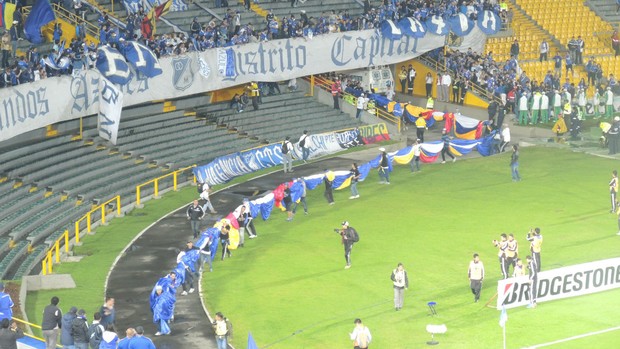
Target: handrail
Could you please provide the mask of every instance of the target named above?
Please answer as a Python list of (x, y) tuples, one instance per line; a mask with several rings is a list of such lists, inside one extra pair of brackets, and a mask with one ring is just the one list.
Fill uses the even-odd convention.
[[(53, 273), (53, 264), (60, 263), (60, 256), (61, 254), (60, 249), (61, 243), (64, 243), (65, 252), (68, 253), (70, 248), (69, 242), (70, 240), (70, 233), (68, 229), (63, 232), (63, 233), (54, 243), (45, 256), (42, 261), (42, 274), (45, 275)], [(112, 202), (116, 202), (116, 211), (119, 216), (121, 213), (121, 204), (120, 195), (118, 195), (105, 202), (94, 207), (87, 213), (74, 223), (75, 231), (75, 242), (77, 245), (80, 241), (80, 223), (86, 219), (87, 224), (86, 226), (88, 234), (89, 232), (90, 234), (92, 221), (91, 215), (101, 209), (101, 220), (102, 224), (105, 224), (106, 218), (106, 206)]]
[[(439, 72), (440, 69), (444, 71), (448, 71), (449, 70), (445, 64), (430, 57), (426, 55), (423, 55), (417, 58), (426, 63), (428, 64), (426, 65), (435, 66), (435, 71)], [(475, 92), (478, 96), (488, 100), (490, 99), (488, 95), (490, 93), (479, 86), (473, 83), (469, 84), (470, 91)]]
[[(12, 320), (23, 324), (27, 326), (36, 328), (41, 330), (42, 328), (41, 326), (15, 317), (12, 317)], [(31, 338), (45, 342), (45, 340), (44, 339), (28, 333), (24, 331), (24, 335)], [(58, 343), (56, 347), (61, 348), (63, 347), (59, 344)]]
[[(399, 117), (394, 116), (378, 107), (374, 107), (374, 112), (375, 116), (379, 118), (390, 122), (396, 125), (398, 133), (401, 131), (401, 125), (402, 121)], [(324, 78), (314, 78), (314, 84), (327, 91), (330, 91), (332, 82), (331, 80)], [(341, 92), (343, 97), (347, 96), (353, 98), (358, 98), (344, 91)]]
[(88, 21), (84, 20), (79, 16), (69, 11), (57, 4), (52, 4), (55, 13), (60, 16), (60, 17), (74, 26), (81, 22), (80, 21), (85, 23), (85, 27), (87, 34), (91, 35), (96, 41), (97, 39), (96, 45), (98, 43), (99, 37), (99, 28)]
[[(136, 186), (136, 206), (140, 206), (141, 200), (141, 188), (152, 183), (154, 184), (154, 197), (157, 197), (159, 193), (159, 181), (165, 178), (172, 176), (173, 178), (173, 190), (177, 191), (177, 179), (179, 174), (189, 169), (196, 167), (196, 163), (194, 165), (187, 167), (179, 169), (175, 171), (140, 184)], [(194, 183), (196, 180), (195, 175), (194, 177)]]

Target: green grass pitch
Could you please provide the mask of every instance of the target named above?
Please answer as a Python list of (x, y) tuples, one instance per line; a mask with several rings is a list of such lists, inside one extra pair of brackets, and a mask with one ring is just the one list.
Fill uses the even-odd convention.
[[(336, 205), (328, 206), (322, 196), (322, 189), (311, 191), (308, 197), (310, 216), (297, 215), (292, 222), (286, 222), (284, 213), (274, 211), (269, 221), (257, 223), (258, 239), (246, 242), (246, 247), (223, 262), (216, 262), (215, 272), (205, 274), (203, 285), (209, 310), (224, 312), (234, 324), (236, 348), (245, 348), (247, 333), (251, 331), (260, 348), (352, 348), (348, 335), (356, 317), (362, 318), (373, 334), (372, 348), (423, 348), (431, 337), (425, 330), (426, 324), (447, 324), (448, 333), (436, 337), (443, 348), (501, 348), (502, 332), (498, 324), (499, 312), (484, 305), (494, 294), (500, 273), (495, 249), (490, 242), (503, 232), (515, 234), (520, 246), (520, 257), (530, 252), (525, 236), (530, 227), (540, 227), (544, 236), (542, 270), (619, 256), (616, 216), (609, 214), (608, 181), (618, 162), (563, 150), (544, 148), (522, 148), (520, 170), (523, 182), (511, 182), (508, 153), (499, 156), (423, 166), (421, 173), (411, 174), (407, 166), (395, 166), (391, 185), (379, 185), (376, 171), (372, 171), (367, 180), (358, 185), (361, 199), (349, 200), (349, 189), (335, 192)], [(592, 295), (542, 303), (535, 309), (510, 309), (507, 327), (508, 348), (521, 348), (620, 325), (620, 289)], [(396, 312), (393, 307), (390, 274), (398, 262), (403, 262), (409, 274), (410, 282), (403, 310)], [(467, 277), (467, 266), (474, 252), (479, 252), (487, 270), (480, 303), (474, 303)], [(351, 269), (344, 270), (343, 246), (334, 231), (344, 219), (360, 232), (360, 242), (353, 248)], [(620, 341), (620, 330), (560, 344), (553, 348), (615, 348)], [(427, 301), (437, 301), (438, 317), (429, 317)]]

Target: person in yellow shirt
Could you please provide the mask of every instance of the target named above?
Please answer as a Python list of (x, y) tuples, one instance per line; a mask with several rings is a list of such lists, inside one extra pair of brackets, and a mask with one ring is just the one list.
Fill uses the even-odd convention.
[(527, 235), (527, 240), (530, 241), (530, 249), (532, 257), (535, 261), (538, 273), (540, 272), (541, 266), (541, 247), (543, 242), (543, 238), (540, 232), (540, 228), (537, 227), (529, 232)]
[(513, 277), (518, 277), (525, 276), (525, 269), (523, 265), (523, 263), (521, 259), (517, 259), (516, 262), (514, 269)]
[(401, 85), (401, 93), (404, 94), (406, 93), (407, 84), (407, 80), (408, 74), (406, 69), (404, 65), (403, 65), (398, 75), (399, 80)]
[(509, 234), (508, 237), (507, 241), (506, 258), (506, 271), (509, 275), (509, 270), (510, 266), (514, 266), (516, 264), (516, 260), (518, 256), (518, 243), (516, 239), (514, 238), (514, 234)]
[(415, 123), (416, 127), (416, 135), (418, 140), (419, 138), (420, 142), (420, 143), (424, 143), (424, 133), (427, 128), (427, 124), (425, 119), (421, 116), (416, 119)]

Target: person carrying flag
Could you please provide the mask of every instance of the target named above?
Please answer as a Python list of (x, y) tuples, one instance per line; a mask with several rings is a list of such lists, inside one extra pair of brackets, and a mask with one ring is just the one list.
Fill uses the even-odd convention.
[(381, 178), (380, 184), (390, 184), (389, 173), (389, 159), (387, 154), (385, 148), (378, 148), (381, 153), (381, 155), (379, 165), (379, 169), (378, 169), (380, 180)]
[(446, 163), (445, 162), (445, 154), (452, 158), (452, 162), (456, 162), (456, 158), (455, 156), (451, 154), (450, 149), (449, 151), (451, 137), (448, 135), (446, 130), (445, 127), (442, 131), (442, 135), (441, 139), (443, 143), (443, 147), (441, 151), (442, 160), (442, 164)]

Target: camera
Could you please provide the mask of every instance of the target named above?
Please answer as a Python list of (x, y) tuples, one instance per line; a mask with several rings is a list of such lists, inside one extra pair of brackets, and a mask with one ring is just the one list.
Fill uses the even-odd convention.
[(337, 228), (335, 228), (332, 230), (336, 233), (340, 234), (341, 230)]

